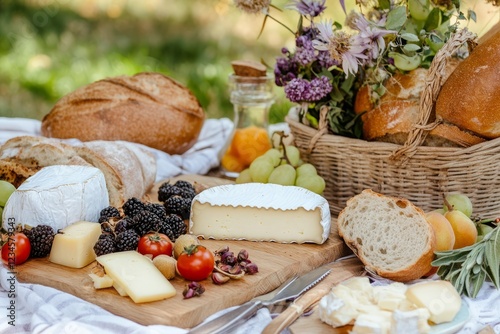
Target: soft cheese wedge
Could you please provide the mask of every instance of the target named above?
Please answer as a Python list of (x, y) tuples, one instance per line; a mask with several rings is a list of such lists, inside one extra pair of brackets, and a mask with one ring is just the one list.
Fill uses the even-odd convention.
[(3, 224), (6, 229), (7, 219), (34, 227), (41, 224), (49, 225), (56, 231), (64, 228), (77, 221), (84, 221), (97, 222), (102, 209), (110, 205), (104, 175), (100, 170), (94, 167), (71, 165), (55, 165), (43, 168), (20, 185), (9, 198), (3, 211)]
[(165, 299), (175, 296), (176, 290), (154, 265), (151, 260), (135, 251), (126, 251), (103, 255), (96, 258), (97, 262), (103, 266), (107, 275), (114, 281), (113, 285), (119, 287), (136, 303), (150, 302)]
[(331, 219), (328, 202), (323, 197), (301, 187), (289, 186), (284, 186), (273, 184), (250, 183), (246, 184), (224, 185), (210, 188), (201, 192), (193, 199), (189, 227), (189, 233), (211, 239), (226, 240), (272, 241), (283, 243), (323, 243), (327, 240), (330, 233)]
[(80, 221), (68, 226), (55, 235), (51, 249), (49, 260), (54, 263), (74, 268), (82, 268), (95, 260), (96, 256), (93, 247), (97, 241), (101, 233), (101, 227), (99, 223)]

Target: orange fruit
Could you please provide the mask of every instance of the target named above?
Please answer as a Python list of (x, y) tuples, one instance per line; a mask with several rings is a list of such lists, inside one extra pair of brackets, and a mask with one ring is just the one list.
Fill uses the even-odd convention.
[(248, 126), (250, 127), (236, 130), (231, 145), (231, 149), (240, 160), (243, 165), (249, 166), (253, 160), (267, 152), (271, 147), (271, 142), (266, 129), (253, 126)]

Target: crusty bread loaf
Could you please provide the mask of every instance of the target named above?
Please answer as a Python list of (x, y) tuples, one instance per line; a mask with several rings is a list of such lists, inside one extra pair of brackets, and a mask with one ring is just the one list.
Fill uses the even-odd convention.
[(60, 99), (42, 121), (42, 134), (47, 137), (64, 138), (76, 138), (82, 141), (104, 140), (109, 141), (121, 140), (138, 143), (172, 154), (182, 154), (195, 144), (200, 133), (205, 117), (204, 112), (195, 96), (184, 86), (168, 77), (158, 73), (140, 73), (133, 76), (123, 76), (101, 80), (78, 89)]
[[(370, 92), (368, 86), (359, 91), (356, 98), (355, 109), (357, 113), (365, 112), (362, 117), (363, 123), (363, 139), (389, 142), (401, 145), (405, 143), (409, 132), (420, 119), (420, 98), (423, 91), (428, 70), (423, 68), (419, 68), (406, 74), (398, 73), (387, 80), (385, 84), (386, 92), (380, 99), (374, 108), (369, 96)], [(458, 147), (468, 147), (485, 141), (485, 139), (472, 133), (460, 129), (452, 124), (444, 122), (428, 133), (422, 145), (427, 146)], [(445, 76), (449, 75), (458, 62), (455, 59), (447, 69)]]
[(499, 76), (500, 70), (500, 30), (475, 47), (467, 59), (460, 63), (443, 86), (436, 102), (436, 117), (454, 124), (460, 128), (470, 131), (480, 136), (492, 139), (500, 136), (500, 80)]
[(84, 143), (80, 145), (68, 145), (59, 140), (41, 137), (22, 136), (12, 138), (0, 146), (0, 158), (2, 162), (0, 166), (0, 175), (5, 175), (6, 180), (16, 180), (17, 186), (30, 176), (43, 167), (54, 165), (85, 165), (97, 167), (103, 172), (108, 190), (110, 204), (116, 207), (121, 207), (126, 200), (132, 197), (143, 198), (153, 186), (155, 179), (152, 175), (156, 175), (156, 162), (154, 156), (149, 152), (138, 147), (130, 148), (136, 144), (122, 142), (94, 141)]
[(346, 201), (347, 205), (340, 213), (338, 217), (338, 228), (339, 234), (364, 264), (366, 268), (383, 277), (397, 281), (404, 282), (420, 278), (429, 272), (434, 255), (435, 244), (436, 240), (433, 229), (426, 219), (424, 212), (406, 199), (386, 196), (368, 189)]

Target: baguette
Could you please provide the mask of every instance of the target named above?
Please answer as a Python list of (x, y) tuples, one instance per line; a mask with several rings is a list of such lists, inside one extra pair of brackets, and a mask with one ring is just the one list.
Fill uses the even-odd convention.
[(205, 114), (199, 102), (189, 89), (172, 79), (159, 73), (144, 72), (131, 76), (122, 76), (100, 80), (78, 89), (60, 99), (42, 121), (41, 132), (43, 136), (65, 139), (74, 138), (84, 141), (104, 140), (109, 141), (123, 141), (134, 142), (172, 154), (183, 154), (196, 143), (205, 119)]
[(433, 228), (426, 220), (424, 212), (406, 199), (386, 196), (368, 189), (349, 199), (346, 206), (340, 213), (338, 217), (338, 228), (339, 234), (363, 263), (367, 269), (382, 277), (396, 281), (405, 282), (420, 278), (429, 272), (433, 258), (436, 240)]

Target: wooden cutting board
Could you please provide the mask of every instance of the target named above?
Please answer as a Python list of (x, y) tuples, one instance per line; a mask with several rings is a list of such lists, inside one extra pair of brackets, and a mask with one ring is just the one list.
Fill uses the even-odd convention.
[[(182, 294), (184, 287), (188, 282), (178, 276), (170, 281), (177, 291), (177, 295), (169, 299), (150, 303), (136, 304), (128, 297), (122, 297), (112, 288), (95, 290), (92, 281), (88, 275), (95, 266), (95, 262), (81, 269), (74, 269), (50, 263), (47, 259), (32, 259), (17, 268), (19, 281), (45, 285), (69, 293), (103, 308), (110, 312), (144, 325), (160, 324), (186, 328), (193, 327), (212, 314), (225, 308), (241, 304), (257, 296), (275, 289), (291, 276), (304, 273), (351, 253), (337, 234), (334, 220), (330, 237), (324, 244), (280, 244), (272, 242), (230, 241), (201, 240), (201, 244), (213, 251), (226, 245), (235, 253), (244, 248), (249, 252), (250, 259), (258, 265), (259, 273), (255, 275), (246, 275), (242, 280), (232, 280), (223, 285), (216, 285), (211, 282), (210, 278), (201, 282), (207, 291), (200, 297), (184, 300)], [(229, 183), (230, 181), (211, 177), (190, 175), (177, 178), (197, 183), (206, 187)], [(155, 186), (150, 195), (150, 201), (157, 201), (157, 190), (161, 182)]]

